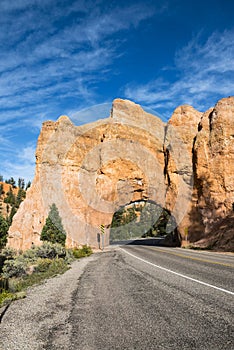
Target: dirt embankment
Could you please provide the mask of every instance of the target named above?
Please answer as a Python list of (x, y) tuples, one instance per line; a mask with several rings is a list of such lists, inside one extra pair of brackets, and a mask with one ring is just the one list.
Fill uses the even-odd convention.
[(230, 213), (227, 217), (215, 224), (212, 230), (208, 236), (198, 241), (194, 244), (195, 247), (206, 248), (208, 248), (217, 251), (234, 252), (234, 213)]

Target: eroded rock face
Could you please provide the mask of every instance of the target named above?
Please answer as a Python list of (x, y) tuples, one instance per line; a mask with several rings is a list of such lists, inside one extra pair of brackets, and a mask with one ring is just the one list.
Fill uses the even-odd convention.
[[(211, 230), (213, 224), (231, 211), (234, 200), (234, 183), (233, 179), (234, 151), (234, 97), (222, 100), (212, 109), (203, 114), (188, 106), (179, 106), (166, 126), (160, 119), (147, 113), (139, 106), (130, 101), (115, 99), (110, 117), (93, 123), (77, 127), (72, 124), (68, 117), (62, 116), (55, 122), (44, 122), (38, 141), (36, 156), (36, 168), (35, 177), (26, 199), (21, 205), (10, 228), (8, 245), (21, 249), (30, 248), (31, 244), (40, 244), (40, 234), (52, 203), (57, 204), (67, 236), (67, 247), (86, 243), (97, 247), (97, 234), (100, 230), (99, 225), (104, 224), (107, 228), (111, 223), (114, 212), (121, 206), (139, 200), (151, 200), (170, 210), (176, 219), (179, 231), (183, 239), (187, 235), (192, 242), (206, 236)], [(109, 232), (106, 228), (105, 243), (109, 243)]]
[(209, 233), (218, 220), (225, 218), (233, 209), (234, 195), (234, 96), (220, 100), (214, 108), (205, 113), (200, 123), (199, 128), (194, 148), (195, 164), (196, 185), (198, 193), (198, 209), (202, 216), (205, 229), (204, 233)]
[[(49, 211), (49, 207), (53, 202), (57, 205), (65, 229), (67, 233), (67, 246), (83, 244), (97, 245), (97, 234), (100, 230), (99, 226), (103, 224), (108, 227), (111, 223), (113, 214), (121, 205), (144, 199), (150, 199), (165, 205), (165, 189), (163, 172), (164, 164), (163, 144), (164, 138), (164, 123), (159, 119), (143, 111), (141, 107), (131, 102), (117, 99), (113, 103), (111, 117), (93, 123), (77, 127), (72, 124), (68, 117), (62, 116), (55, 122), (44, 122), (38, 141), (36, 156), (36, 174), (27, 198), (15, 216), (14, 221), (9, 233), (9, 245), (19, 249), (26, 249), (30, 247), (32, 242), (40, 244), (40, 234)], [(109, 239), (107, 228), (105, 238), (107, 244)]]
[(190, 232), (191, 219), (190, 215), (197, 200), (196, 190), (193, 185), (194, 184), (193, 163), (193, 152), (194, 140), (198, 131), (198, 125), (203, 114), (188, 105), (177, 107), (167, 125), (164, 144), (165, 160), (165, 171), (167, 187), (166, 206), (173, 214), (176, 220), (181, 236)]

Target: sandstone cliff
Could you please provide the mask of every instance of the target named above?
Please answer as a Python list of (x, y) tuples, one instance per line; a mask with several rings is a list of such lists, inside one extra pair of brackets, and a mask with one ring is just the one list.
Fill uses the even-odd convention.
[(202, 116), (202, 114), (189, 105), (177, 107), (167, 125), (165, 136), (164, 148), (165, 156), (165, 171), (167, 187), (166, 206), (175, 216), (180, 233), (183, 235), (188, 232), (190, 237), (190, 230), (194, 235), (194, 228), (190, 228), (191, 219), (189, 215), (196, 204), (197, 198), (196, 189), (194, 186), (194, 177), (193, 154), (194, 140), (198, 130), (198, 124)]
[[(114, 213), (120, 206), (139, 200), (151, 200), (170, 210), (176, 220), (182, 239), (187, 238), (192, 242), (206, 237), (211, 232), (213, 225), (231, 212), (234, 200), (234, 183), (233, 179), (234, 161), (234, 97), (220, 100), (215, 107), (203, 114), (188, 106), (177, 107), (167, 126), (158, 118), (145, 112), (141, 107), (130, 101), (118, 99), (114, 100), (110, 117), (93, 123), (77, 127), (64, 115), (55, 122), (49, 121), (44, 123), (38, 141), (36, 153), (36, 171), (34, 181), (18, 211), (9, 232), (9, 245), (19, 249), (29, 248), (32, 242), (40, 244), (40, 233), (48, 214), (49, 206), (53, 203), (57, 204), (67, 235), (67, 245), (88, 244), (96, 246), (100, 223), (106, 226), (105, 244), (109, 242), (108, 229)], [(172, 229), (169, 224), (168, 232)]]
[(16, 212), (21, 201), (23, 201), (25, 197), (26, 193), (26, 191), (17, 187), (12, 185), (5, 182), (0, 182), (1, 189), (0, 196), (0, 213), (4, 218), (9, 220), (9, 217)]
[(234, 98), (231, 97), (220, 100), (214, 108), (205, 113), (199, 125), (199, 130), (194, 147), (194, 164), (196, 180), (196, 185), (198, 193), (198, 209), (202, 215), (205, 228), (204, 234), (210, 232), (214, 224), (221, 219), (225, 218), (233, 209), (232, 207), (234, 200)]
[[(137, 200), (148, 199), (155, 200), (164, 206), (165, 198), (165, 191), (163, 171), (164, 165), (163, 143), (164, 137), (164, 123), (159, 119), (143, 111), (141, 107), (131, 102), (118, 99), (114, 101), (110, 117), (93, 123), (77, 127), (72, 124), (68, 117), (62, 116), (55, 122), (50, 121), (44, 123), (38, 141), (36, 153), (36, 171), (34, 180), (25, 200), (15, 217), (9, 232), (9, 245), (22, 249), (30, 248), (32, 242), (40, 245), (40, 234), (48, 214), (49, 206), (53, 203), (57, 204), (67, 235), (67, 245), (88, 244), (97, 245), (97, 234), (102, 223), (107, 227), (111, 224), (113, 214), (120, 206)], [(109, 239), (107, 228), (105, 238), (107, 244)]]

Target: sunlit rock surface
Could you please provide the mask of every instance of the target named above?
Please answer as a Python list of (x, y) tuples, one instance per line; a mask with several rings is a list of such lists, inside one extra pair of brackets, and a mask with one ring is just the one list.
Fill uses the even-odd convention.
[(27, 192), (26, 200), (21, 204), (9, 232), (8, 245), (23, 250), (31, 247), (32, 243), (41, 245), (40, 234), (52, 203), (57, 205), (67, 236), (66, 244), (70, 247), (82, 244), (97, 246), (97, 234), (102, 223), (106, 227), (105, 244), (109, 244), (109, 228), (114, 212), (123, 205), (142, 200), (151, 200), (170, 210), (176, 221), (182, 239), (188, 238), (192, 242), (205, 237), (211, 232), (213, 224), (222, 219), (232, 211), (234, 199), (234, 97), (229, 97), (219, 101), (216, 106), (203, 114), (197, 111), (191, 106), (181, 106), (176, 109), (167, 125), (158, 118), (146, 112), (138, 105), (130, 101), (118, 99), (114, 100), (110, 117), (93, 123), (80, 126), (74, 126), (68, 117), (62, 116), (55, 122), (49, 121), (44, 123), (38, 140), (36, 155), (36, 164), (35, 177), (31, 187)]

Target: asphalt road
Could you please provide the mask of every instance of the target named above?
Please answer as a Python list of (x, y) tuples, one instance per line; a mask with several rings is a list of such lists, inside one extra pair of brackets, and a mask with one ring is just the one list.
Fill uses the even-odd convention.
[(185, 251), (181, 249), (176, 249), (141, 246), (122, 246), (122, 248), (103, 254), (98, 261), (90, 263), (81, 278), (79, 287), (74, 295), (73, 308), (70, 318), (73, 328), (72, 344), (74, 349), (197, 349), (234, 349), (233, 323), (234, 319), (234, 291), (233, 278), (234, 260), (233, 256), (210, 253)]
[[(114, 247), (87, 260), (87, 264), (78, 278), (74, 275), (75, 271), (68, 271), (69, 282), (64, 281), (66, 290), (66, 301), (60, 286), (58, 290), (54, 289), (52, 298), (49, 295), (49, 304), (52, 310), (51, 316), (47, 313), (47, 322), (41, 326), (43, 315), (33, 309), (36, 296), (35, 291), (30, 295), (31, 301), (30, 311), (27, 305), (27, 298), (18, 304), (21, 311), (27, 308), (28, 316), (22, 327), (27, 328), (26, 322), (35, 322), (35, 326), (27, 340), (28, 349), (48, 349), (97, 350), (126, 349), (152, 350), (171, 349), (229, 350), (234, 349), (234, 285), (233, 281), (234, 261), (234, 255), (193, 251), (176, 248), (167, 248), (151, 246), (131, 245), (125, 246)], [(13, 317), (7, 311), (5, 318), (5, 326), (8, 321), (15, 327)], [(66, 315), (60, 324), (55, 316), (58, 313)], [(13, 316), (18, 311), (16, 305), (11, 311)], [(7, 327), (3, 328), (3, 334), (6, 338)], [(14, 349), (26, 349), (25, 344)], [(36, 339), (40, 339), (40, 345), (36, 346)], [(23, 321), (18, 319), (18, 329)], [(29, 345), (32, 337), (35, 345)], [(13, 349), (15, 347), (5, 347), (4, 350)]]

